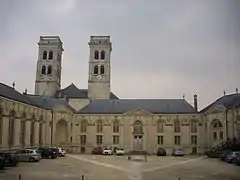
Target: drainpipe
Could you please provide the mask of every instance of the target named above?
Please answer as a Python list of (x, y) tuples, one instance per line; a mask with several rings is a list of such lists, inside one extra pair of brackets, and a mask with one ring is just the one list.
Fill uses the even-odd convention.
[(51, 148), (53, 145), (53, 123), (54, 117), (53, 110), (51, 108), (51, 113), (52, 117), (51, 122)]
[(227, 118), (228, 113), (228, 109), (226, 109), (225, 117), (226, 119), (226, 139), (228, 140), (229, 135), (228, 137), (229, 134), (228, 133), (228, 116)]

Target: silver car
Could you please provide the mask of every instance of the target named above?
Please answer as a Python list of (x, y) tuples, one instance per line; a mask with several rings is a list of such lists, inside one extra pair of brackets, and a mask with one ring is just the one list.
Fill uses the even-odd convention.
[(32, 149), (23, 149), (16, 152), (16, 153), (19, 158), (19, 161), (26, 162), (35, 162), (40, 160), (41, 159), (41, 155), (36, 151), (38, 150)]
[(184, 150), (181, 148), (173, 148), (172, 152), (172, 156), (184, 156)]

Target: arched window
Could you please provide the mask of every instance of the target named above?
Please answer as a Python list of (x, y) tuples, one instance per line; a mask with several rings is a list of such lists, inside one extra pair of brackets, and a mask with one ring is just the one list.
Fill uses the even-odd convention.
[(101, 65), (100, 68), (100, 74), (104, 74), (105, 72), (104, 65)]
[(215, 128), (222, 128), (223, 127), (222, 124), (219, 119), (215, 119), (212, 123), (212, 127)]
[(142, 126), (142, 122), (138, 120), (137, 122), (136, 120), (133, 126), (133, 133), (136, 134), (142, 134), (143, 132)]
[(213, 141), (217, 143), (218, 143), (223, 140), (224, 136), (223, 129), (222, 130), (223, 126), (219, 119), (214, 119), (211, 124), (212, 125), (213, 137)]
[(159, 133), (163, 133), (164, 129), (164, 125), (163, 121), (159, 120), (157, 123), (157, 132)]
[(113, 133), (119, 133), (119, 121), (118, 120), (114, 120), (113, 125)]
[(94, 74), (98, 74), (98, 66), (96, 64), (94, 67)]
[(48, 59), (50, 60), (53, 59), (53, 51), (49, 51), (49, 55)]
[(48, 66), (48, 69), (47, 74), (51, 74), (52, 72), (52, 66)]
[(43, 59), (47, 59), (47, 51), (44, 51), (43, 54)]
[(94, 55), (94, 57), (96, 60), (99, 59), (99, 51), (97, 50), (95, 50)]
[(82, 133), (86, 133), (87, 128), (87, 124), (86, 120), (82, 120), (81, 123), (81, 130), (80, 128), (81, 132)]
[(102, 60), (105, 59), (105, 51), (101, 51), (101, 58)]
[(44, 65), (43, 64), (41, 72), (42, 74), (46, 74), (46, 66)]
[(197, 121), (195, 120), (191, 120), (190, 123), (191, 133), (197, 133)]
[(103, 125), (102, 120), (98, 120), (97, 123), (97, 133), (102, 133), (103, 131)]
[(174, 132), (176, 133), (180, 133), (180, 124), (179, 120), (175, 120), (174, 123)]

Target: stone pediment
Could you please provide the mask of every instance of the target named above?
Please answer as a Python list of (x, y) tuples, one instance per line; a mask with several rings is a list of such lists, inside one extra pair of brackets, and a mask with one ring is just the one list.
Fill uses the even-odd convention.
[(124, 113), (124, 115), (137, 116), (149, 116), (154, 115), (150, 112), (142, 109), (134, 109), (129, 111), (128, 111)]
[(217, 105), (212, 107), (205, 113), (210, 114), (221, 113), (225, 111), (226, 109), (227, 108), (221, 105)]

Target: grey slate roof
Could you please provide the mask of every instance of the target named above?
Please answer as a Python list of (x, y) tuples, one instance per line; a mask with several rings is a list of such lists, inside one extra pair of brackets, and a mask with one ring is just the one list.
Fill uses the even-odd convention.
[(198, 113), (188, 102), (183, 99), (122, 99), (118, 100), (95, 100), (93, 101), (87, 106), (78, 112), (80, 114), (119, 114), (124, 113), (131, 110), (138, 109), (142, 109), (148, 111), (152, 113), (160, 114), (194, 114)]
[(211, 108), (211, 107), (216, 106), (222, 106), (228, 109), (230, 109), (239, 108), (240, 106), (240, 94), (231, 94), (229, 95), (223, 96), (200, 111), (201, 112), (205, 112)]
[(29, 98), (17, 91), (13, 88), (2, 83), (0, 83), (0, 96), (11, 99), (17, 101), (27, 104), (38, 107), (40, 106), (37, 104)]
[(68, 103), (68, 102), (62, 99), (51, 98), (49, 97), (34, 95), (28, 95), (30, 94), (26, 95), (28, 97), (37, 104), (41, 107), (47, 109), (68, 109), (74, 112), (76, 112)]
[[(81, 89), (77, 88), (72, 82), (72, 84), (65, 88), (60, 90), (61, 91), (58, 91), (56, 96), (58, 97), (62, 97), (62, 99), (65, 95), (68, 98), (75, 98), (77, 99), (88, 98), (88, 90), (86, 89)], [(110, 97), (110, 99), (118, 99), (118, 97), (111, 92)]]

